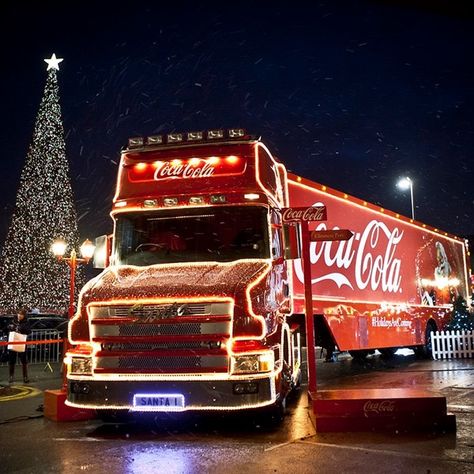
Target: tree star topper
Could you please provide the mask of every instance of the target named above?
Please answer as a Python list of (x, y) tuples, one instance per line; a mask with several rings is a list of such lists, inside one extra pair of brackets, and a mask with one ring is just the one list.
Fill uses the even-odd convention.
[(50, 59), (44, 59), (44, 61), (48, 64), (47, 71), (51, 69), (59, 70), (59, 63), (63, 61), (63, 58), (57, 58), (55, 54), (56, 53), (53, 53)]

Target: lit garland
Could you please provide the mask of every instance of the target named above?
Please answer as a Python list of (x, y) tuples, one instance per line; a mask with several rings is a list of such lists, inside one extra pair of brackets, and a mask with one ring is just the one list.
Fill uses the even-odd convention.
[(59, 60), (54, 57), (55, 63), (51, 66), (49, 59), (46, 85), (37, 116), (33, 137), (22, 172), (11, 224), (2, 251), (0, 266), (0, 310), (11, 312), (21, 306), (32, 308), (36, 307), (44, 311), (64, 312), (68, 306), (69, 292), (69, 267), (63, 262), (56, 261), (49, 249), (54, 239), (61, 237), (67, 242), (77, 248), (78, 238), (76, 213), (65, 150), (64, 132), (61, 117), (57, 73)]

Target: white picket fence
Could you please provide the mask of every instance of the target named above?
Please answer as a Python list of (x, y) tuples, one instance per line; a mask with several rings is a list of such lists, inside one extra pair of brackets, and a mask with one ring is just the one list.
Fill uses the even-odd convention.
[(474, 331), (438, 331), (431, 333), (432, 351), (433, 359), (442, 359), (465, 358), (474, 358)]

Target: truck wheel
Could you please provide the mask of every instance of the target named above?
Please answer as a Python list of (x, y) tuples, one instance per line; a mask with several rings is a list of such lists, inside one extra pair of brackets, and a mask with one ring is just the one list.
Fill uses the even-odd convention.
[(365, 360), (365, 359), (369, 353), (369, 351), (365, 350), (351, 350), (353, 351), (349, 351), (349, 353), (353, 358), (353, 359), (357, 361), (361, 361)]
[(274, 404), (262, 409), (257, 418), (257, 424), (258, 424), (265, 428), (270, 429), (278, 427), (283, 421), (286, 411), (286, 398), (282, 398), (280, 397)]
[(431, 334), (437, 330), (436, 325), (433, 321), (428, 321), (425, 332), (425, 344), (421, 346), (416, 346), (414, 350), (416, 356), (420, 358), (431, 359), (432, 357), (432, 351)]
[(125, 423), (130, 421), (130, 415), (128, 410), (97, 410), (98, 417), (105, 423)]
[(397, 348), (381, 348), (377, 350), (380, 352), (382, 358), (386, 359), (390, 359), (393, 358), (397, 350)]

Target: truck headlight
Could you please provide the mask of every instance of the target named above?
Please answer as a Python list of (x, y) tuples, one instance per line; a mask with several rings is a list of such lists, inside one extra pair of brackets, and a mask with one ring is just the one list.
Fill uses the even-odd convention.
[(263, 372), (268, 372), (274, 370), (274, 354), (271, 350), (267, 352), (258, 354), (235, 355), (231, 359), (231, 372), (235, 374), (245, 374)]
[(92, 359), (83, 357), (72, 357), (70, 365), (70, 373), (78, 375), (92, 375)]

